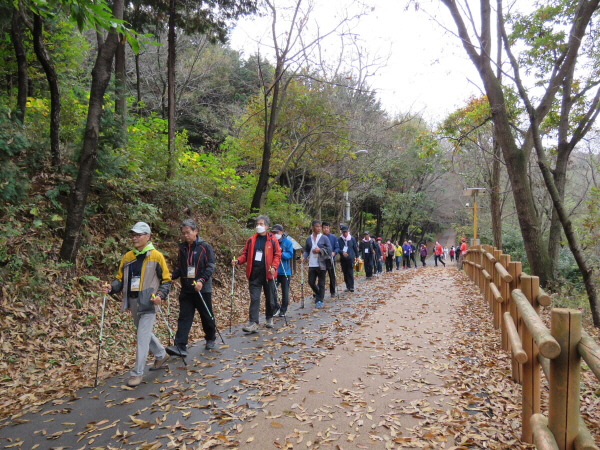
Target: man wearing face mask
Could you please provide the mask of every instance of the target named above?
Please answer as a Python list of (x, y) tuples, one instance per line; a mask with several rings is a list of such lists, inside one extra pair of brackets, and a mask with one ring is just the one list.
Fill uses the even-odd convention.
[(266, 328), (273, 328), (273, 321), (274, 303), (272, 282), (273, 284), (281, 259), (281, 249), (277, 240), (273, 235), (267, 231), (270, 221), (267, 216), (259, 215), (256, 220), (256, 233), (248, 239), (240, 256), (232, 261), (232, 266), (247, 263), (246, 273), (249, 283), (250, 302), (249, 311), (249, 322), (242, 328), (244, 332), (255, 333), (259, 328), (259, 316), (261, 291), (264, 292), (266, 302), (265, 306)]
[(308, 277), (308, 282), (315, 295), (315, 307), (319, 308), (323, 306), (325, 290), (325, 278), (327, 270), (331, 265), (331, 257), (332, 249), (330, 241), (327, 237), (321, 233), (322, 229), (322, 224), (320, 220), (313, 220), (311, 224), (312, 229), (312, 233), (306, 240), (303, 256), (304, 260), (308, 262), (309, 266)]
[[(291, 273), (291, 264), (294, 253), (293, 245), (291, 241), (284, 232), (283, 225), (277, 224), (272, 227), (272, 231), (279, 244), (281, 251), (281, 262), (278, 268), (277, 282), (275, 285), (275, 289), (277, 289), (277, 285), (281, 286), (281, 305), (276, 305), (276, 309), (273, 313), (273, 317), (285, 317), (289, 303), (289, 288)], [(275, 301), (277, 301), (277, 297), (275, 297)]]

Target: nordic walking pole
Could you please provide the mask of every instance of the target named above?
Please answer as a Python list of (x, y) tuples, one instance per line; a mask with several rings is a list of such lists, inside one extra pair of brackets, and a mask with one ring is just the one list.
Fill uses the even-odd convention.
[(304, 307), (304, 263), (304, 259), (302, 259), (301, 262), (301, 305), (301, 309), (305, 308)]
[[(169, 334), (173, 342), (174, 347), (176, 347), (183, 362), (185, 367), (187, 367), (187, 363), (184, 356), (183, 356), (179, 350), (179, 348), (175, 343), (175, 339), (174, 335), (164, 314), (161, 309), (160, 305), (155, 305), (155, 306), (163, 320), (167, 328)], [(156, 296), (153, 293), (152, 297)]]
[(230, 334), (232, 331), (232, 325), (233, 307), (234, 291), (235, 271), (235, 266), (232, 266), (232, 278), (231, 297), (230, 316)]
[(94, 386), (94, 388), (97, 387), (98, 378), (99, 364), (100, 355), (102, 343), (104, 318), (106, 301), (106, 293), (103, 298), (102, 309), (101, 320), (101, 324), (99, 338), (98, 354), (97, 357), (96, 372)]
[[(216, 325), (216, 320), (212, 314), (205, 301), (200, 291), (198, 291), (198, 293), (205, 308), (208, 313), (210, 318), (212, 319), (215, 326), (215, 328), (221, 339), (223, 344), (225, 344), (221, 334), (218, 329)], [(194, 285), (195, 287), (196, 283), (194, 280)]]
[(332, 263), (334, 275), (335, 283), (335, 290), (337, 299), (339, 300), (339, 291), (337, 285), (337, 278), (335, 264), (335, 260), (333, 260)]

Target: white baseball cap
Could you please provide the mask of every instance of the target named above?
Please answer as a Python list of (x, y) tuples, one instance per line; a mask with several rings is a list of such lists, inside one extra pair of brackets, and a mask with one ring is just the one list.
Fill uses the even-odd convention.
[(147, 223), (143, 222), (137, 222), (131, 229), (130, 231), (135, 233), (142, 234), (151, 234), (151, 230), (149, 225)]

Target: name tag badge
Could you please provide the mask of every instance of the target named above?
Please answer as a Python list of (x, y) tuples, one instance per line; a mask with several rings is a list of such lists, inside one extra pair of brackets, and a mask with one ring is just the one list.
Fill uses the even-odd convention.
[(195, 278), (195, 266), (188, 266), (187, 271), (187, 278)]
[(364, 251), (366, 255), (367, 254), (369, 253), (369, 249), (367, 248), (366, 247)]
[(348, 246), (344, 246), (342, 251), (345, 253), (347, 253), (348, 250)]
[(255, 254), (255, 256), (254, 260), (259, 262), (262, 261), (263, 256), (263, 252), (261, 250), (257, 250)]
[(140, 285), (141, 277), (139, 276), (133, 276), (131, 280), (131, 291), (134, 292), (139, 292), (140, 290)]

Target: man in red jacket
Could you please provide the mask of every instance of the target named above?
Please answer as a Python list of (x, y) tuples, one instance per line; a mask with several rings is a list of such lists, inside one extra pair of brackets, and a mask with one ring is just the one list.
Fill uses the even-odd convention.
[(267, 230), (271, 222), (267, 216), (259, 215), (256, 220), (256, 233), (248, 239), (240, 256), (232, 261), (232, 266), (247, 263), (246, 273), (249, 283), (250, 302), (249, 311), (249, 321), (243, 328), (244, 332), (254, 333), (258, 331), (261, 290), (264, 291), (266, 302), (265, 306), (266, 322), (266, 328), (273, 328), (273, 310), (274, 302), (272, 298), (272, 287), (281, 258), (281, 250), (277, 239)]

